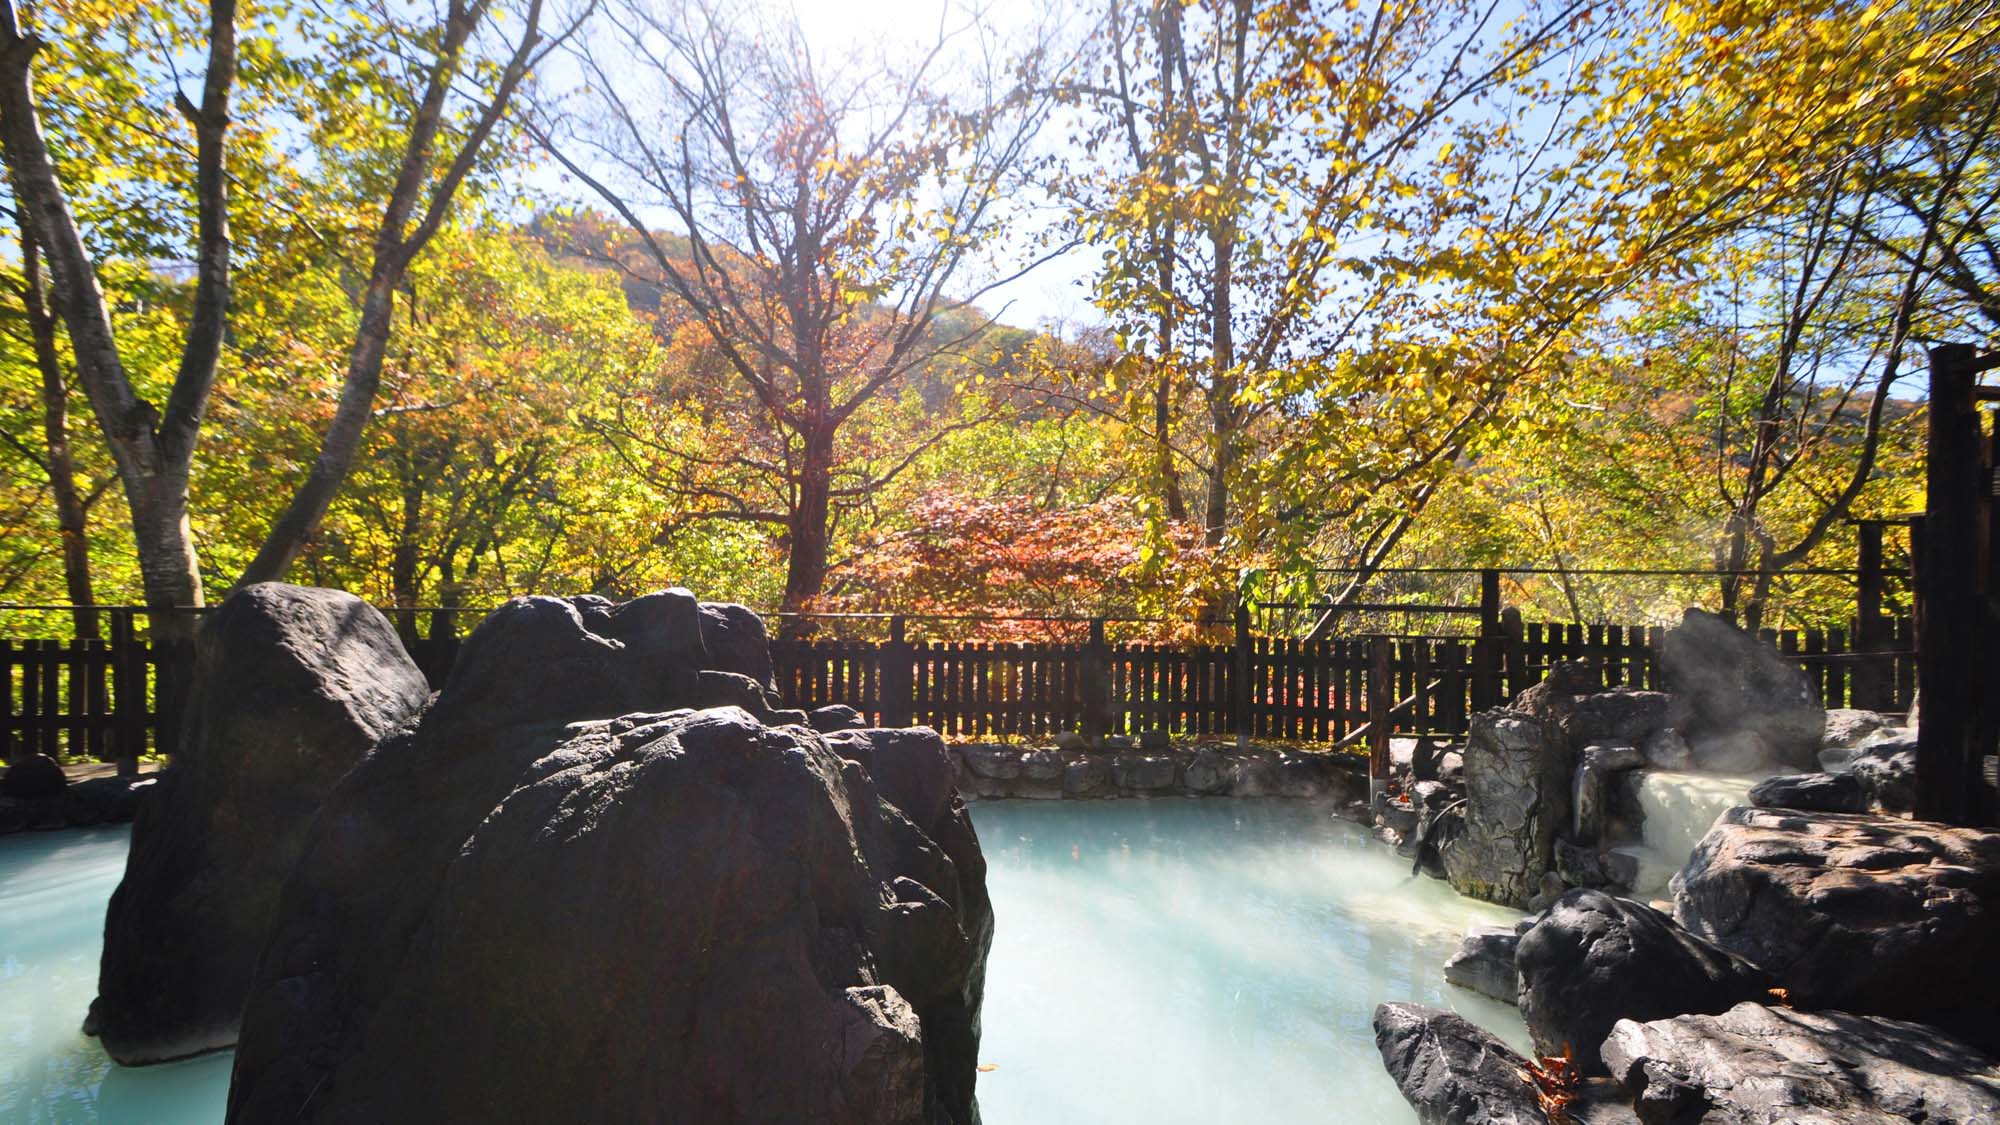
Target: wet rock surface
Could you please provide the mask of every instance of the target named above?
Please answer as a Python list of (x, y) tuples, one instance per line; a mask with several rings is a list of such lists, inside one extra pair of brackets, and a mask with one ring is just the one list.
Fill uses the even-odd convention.
[(1459, 893), (1522, 908), (1538, 893), (1544, 875), (1552, 872), (1556, 834), (1570, 823), (1572, 755), (1563, 736), (1542, 719), (1518, 710), (1495, 710), (1474, 716), (1464, 755), (1467, 797), (1464, 813), (1464, 830), (1440, 852), (1446, 875)]
[(1373, 1023), (1377, 1047), (1387, 1070), (1424, 1125), (1546, 1125), (1547, 1118), (1523, 1072), (1528, 1061), (1487, 1032), (1451, 1012), (1409, 1003), (1383, 1003), (1375, 1009)]
[(1567, 892), (1520, 938), (1516, 954), (1521, 1014), (1540, 1054), (1557, 1056), (1570, 1049), (1584, 1073), (1604, 1073), (1596, 1048), (1619, 1019), (1651, 1019), (1693, 1012), (1722, 1012), (1744, 999), (1763, 999), (1773, 981), (1761, 969), (1684, 930), (1669, 917), (1641, 903), (1586, 889)]
[(1601, 1045), (1605, 1062), (1634, 1098), (1639, 1117), (1648, 1122), (1699, 1122), (1705, 1125), (1900, 1125), (1971, 1125), (2000, 1120), (2000, 1067), (1977, 1050), (1920, 1024), (1833, 1012), (1802, 1012), (1745, 1002), (1719, 1014), (1682, 1015), (1670, 1019), (1620, 1022)]
[(1801, 1005), (1923, 1020), (1990, 1037), (2000, 1026), (2000, 893), (2000, 832), (1861, 815), (1738, 808), (1727, 813), (1701, 842), (1681, 875), (1674, 915), (1689, 930), (1768, 969)]
[(1865, 811), (1866, 799), (1860, 779), (1853, 773), (1779, 774), (1760, 781), (1749, 792), (1750, 803), (1758, 808), (1855, 813)]
[[(205, 621), (195, 640), (195, 672), (177, 756), (139, 806), (126, 871), (107, 908), (98, 990), (87, 1025), (114, 1060), (129, 1065), (165, 1061), (227, 1046), (236, 1041), (239, 1014), (285, 881), (303, 847), (308, 826), (335, 785), (379, 740), (417, 714), (430, 694), (427, 683), (380, 612), (344, 592), (268, 583), (235, 592)], [(137, 796), (106, 791), (112, 805)]]
[[(469, 637), (458, 665), (423, 722), (384, 743), (331, 796), (285, 893), (247, 1004), (230, 1097), (229, 1121), (684, 1120), (971, 1123), (979, 1012), (992, 920), (979, 844), (953, 787), (953, 760), (933, 732), (851, 730), (824, 736), (802, 725), (769, 726), (741, 708), (687, 710), (707, 658), (697, 625), (710, 619), (684, 591), (615, 606), (590, 599), (522, 599), (500, 609)], [(521, 682), (517, 659), (537, 651), (534, 683)]]
[(1516, 951), (1520, 935), (1514, 927), (1479, 927), (1467, 932), (1458, 949), (1445, 963), (1442, 971), (1447, 982), (1509, 1004), (1518, 1003), (1519, 979), (1516, 964)]

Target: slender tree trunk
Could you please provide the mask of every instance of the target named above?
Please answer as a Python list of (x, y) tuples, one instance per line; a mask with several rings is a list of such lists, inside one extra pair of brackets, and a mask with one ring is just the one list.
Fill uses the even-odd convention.
[(1216, 232), (1211, 239), (1215, 254), (1213, 285), (1213, 323), (1211, 331), (1211, 372), (1209, 400), (1211, 460), (1207, 483), (1204, 519), (1204, 541), (1208, 547), (1220, 547), (1225, 537), (1229, 515), (1229, 488), (1238, 446), (1234, 341), (1233, 334), (1233, 237), (1226, 229)]
[[(1167, 517), (1176, 523), (1187, 519), (1187, 509), (1171, 444), (1171, 426), (1177, 331), (1176, 284), (1177, 249), (1175, 212), (1170, 208), (1156, 229), (1154, 247), (1159, 290), (1158, 324), (1160, 364), (1155, 373), (1154, 418), (1157, 464)], [(1175, 76), (1182, 49), (1179, 2), (1160, 5), (1161, 80), (1163, 125), (1169, 127), (1174, 118)], [(1176, 155), (1171, 140), (1156, 150), (1162, 161), (1161, 178), (1170, 198), (1177, 181)]]
[[(811, 423), (805, 428), (796, 502), (792, 508), (788, 529), (790, 541), (786, 585), (782, 609), (789, 614), (807, 612), (824, 589), (829, 558), (831, 473), (833, 461), (833, 429), (824, 423)], [(786, 630), (804, 632), (804, 623), (789, 618)]]
[(361, 316), (339, 402), (308, 477), (272, 527), (257, 554), (238, 582), (242, 585), (282, 579), (315, 534), (358, 453), (363, 433), (372, 413), (392, 322), (394, 288), (401, 276), (401, 267), (380, 254), (364, 295)]
[(77, 638), (97, 638), (98, 626), (91, 575), (86, 505), (77, 485), (67, 417), (69, 393), (57, 345), (55, 321), (47, 306), (37, 246), (25, 225), (21, 231), (24, 306), (41, 383), (47, 475), (56, 512), (68, 601), (75, 607), (74, 630)]
[(377, 231), (373, 264), (339, 402), (309, 476), (273, 525), (238, 585), (282, 579), (309, 543), (351, 469), (373, 409), (393, 319), (393, 298), (410, 264), (441, 228), (456, 190), (470, 172), (483, 145), (506, 112), (515, 89), (528, 72), (539, 43), (542, 0), (528, 0), (521, 36), (489, 99), (459, 143), (443, 174), (432, 184), (437, 139), (446, 117), (448, 95), (461, 66), (464, 47), (491, 7), (489, 0), (452, 5), (442, 27), (439, 45), (404, 148), (400, 170)]

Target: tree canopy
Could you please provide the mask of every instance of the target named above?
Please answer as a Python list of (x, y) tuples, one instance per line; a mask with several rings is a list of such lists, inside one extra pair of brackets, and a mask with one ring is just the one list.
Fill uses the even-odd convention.
[[(9, 226), (0, 259), (0, 598), (13, 603), (194, 605), (235, 583), (282, 577), (351, 588), (385, 605), (476, 609), (521, 592), (629, 594), (674, 583), (780, 610), (1155, 617), (1176, 638), (1245, 596), (1304, 603), (1365, 600), (1399, 568), (1523, 567), (1507, 596), (1552, 619), (1644, 621), (1699, 601), (1765, 624), (1844, 621), (1854, 518), (1896, 517), (1920, 506), (1924, 347), (1943, 340), (1993, 347), (2000, 324), (2000, 8), (1951, 0), (1677, 0), (1666, 7), (1540, 0), (1071, 0), (1027, 17), (937, 1), (923, 26), (831, 39), (781, 5), (678, 0), (355, 2), (10, 0), (0, 18), (0, 135)], [(1035, 278), (1072, 277), (1079, 317), (1032, 306)], [(1686, 570), (1683, 576), (1604, 578), (1601, 569)]]

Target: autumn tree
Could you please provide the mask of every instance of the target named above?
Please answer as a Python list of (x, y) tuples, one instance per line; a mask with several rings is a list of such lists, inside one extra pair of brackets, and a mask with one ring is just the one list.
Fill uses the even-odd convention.
[(985, 258), (1010, 218), (1009, 198), (1047, 108), (1021, 70), (1037, 58), (1004, 59), (973, 29), (962, 36), (943, 30), (928, 52), (910, 62), (818, 56), (792, 19), (761, 9), (762, 27), (718, 5), (631, 0), (610, 6), (611, 44), (581, 43), (577, 55), (592, 91), (589, 105), (542, 130), (542, 140), (567, 169), (628, 224), (644, 255), (643, 276), (671, 299), (676, 345), (740, 385), (756, 404), (755, 433), (716, 433), (731, 468), (773, 475), (782, 483), (776, 495), (744, 496), (719, 488), (700, 509), (716, 518), (763, 523), (782, 532), (787, 553), (783, 608), (806, 611), (824, 588), (830, 557), (832, 516), (839, 503), (872, 494), (907, 466), (915, 449), (880, 462), (880, 471), (840, 480), (861, 418), (898, 395), (912, 377), (962, 349), (991, 322), (971, 312), (981, 296), (1015, 270), (989, 268)]
[(90, 399), (98, 426), (113, 455), (131, 513), (147, 605), (157, 608), (202, 604), (202, 584), (187, 515), (188, 476), (222, 344), (229, 293), (229, 185), (224, 148), (230, 121), (229, 99), (238, 68), (235, 0), (214, 0), (209, 9), (206, 67), (198, 101), (177, 92), (177, 104), (196, 138), (197, 284), (183, 348), (162, 408), (142, 396), (121, 354), (93, 262), (44, 136), (32, 61), (44, 43), (23, 25), (15, 4), (8, 0), (0, 14), (0, 135), (17, 204), (33, 239), (47, 256), (57, 308), (66, 327), (76, 377)]
[[(374, 241), (367, 282), (360, 298), (361, 314), (349, 354), (339, 400), (311, 468), (239, 580), (244, 583), (281, 579), (306, 545), (351, 470), (375, 404), (398, 291), (413, 262), (447, 222), (455, 196), (478, 165), (486, 146), (506, 119), (512, 98), (538, 62), (580, 28), (592, 9), (586, 4), (568, 27), (551, 36), (543, 34), (544, 0), (526, 0), (518, 33), (489, 60), (478, 55), (475, 37), (486, 23), (498, 21), (494, 0), (450, 0), (432, 53), (402, 76), (410, 84), (388, 83), (375, 91), (395, 118), (407, 113), (403, 144)], [(457, 84), (470, 79), (477, 91), (468, 98), (457, 94)]]
[[(1584, 36), (1586, 4), (1532, 4), (1511, 23), (1496, 3), (1379, 3), (1332, 11), (1237, 0), (1190, 4), (1107, 2), (1091, 73), (1068, 88), (1084, 115), (1087, 161), (1067, 185), (1082, 227), (1106, 252), (1098, 300), (1129, 345), (1151, 352), (1139, 394), (1163, 449), (1202, 482), (1202, 540), (1250, 555), (1350, 549), (1358, 561), (1379, 566), (1473, 431), (1490, 419), (1517, 372), (1537, 366), (1595, 290), (1523, 271), (1543, 247), (1555, 202), (1513, 207), (1484, 193), (1499, 184), (1528, 182), (1551, 164), (1544, 145), (1515, 122), (1520, 106), (1568, 92), (1547, 73)], [(1161, 403), (1172, 400), (1177, 420), (1162, 426)]]
[[(1715, 480), (1728, 511), (1714, 548), (1723, 605), (1756, 623), (1778, 574), (1803, 563), (1852, 510), (1873, 478), (1892, 401), (1917, 339), (1962, 333), (1991, 336), (2000, 278), (1987, 223), (2000, 197), (1993, 159), (2000, 154), (2000, 32), (1988, 12), (1958, 4), (1797, 4), (1751, 18), (1731, 2), (1676, 4), (1663, 28), (1634, 33), (1634, 52), (1608, 67), (1610, 91), (1593, 122), (1595, 143), (1616, 156), (1617, 172), (1602, 185), (1632, 243), (1662, 224), (1691, 225), (1697, 235), (1670, 262), (1693, 321), (1667, 346), (1707, 357)], [(1787, 488), (1810, 495), (1802, 524), (1783, 536), (1765, 508)], [(1660, 85), (1665, 68), (1683, 76), (1675, 87)]]

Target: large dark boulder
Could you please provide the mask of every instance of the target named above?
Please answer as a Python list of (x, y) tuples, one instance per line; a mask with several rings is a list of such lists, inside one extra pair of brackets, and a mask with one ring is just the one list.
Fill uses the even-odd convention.
[(1619, 1019), (1646, 1020), (1697, 1012), (1721, 1012), (1744, 1000), (1765, 998), (1773, 981), (1759, 968), (1687, 932), (1665, 915), (1641, 903), (1590, 889), (1567, 891), (1518, 942), (1515, 961), (1520, 981), (1519, 1003), (1522, 1015), (1539, 1053), (1555, 1056), (1572, 1049), (1579, 1068), (1589, 1074), (1605, 1073), (1596, 1048)]
[(1972, 1047), (1920, 1024), (1834, 1012), (1804, 1012), (1746, 1002), (1719, 1014), (1694, 1014), (1647, 1022), (1621, 1021), (1602, 1045), (1602, 1057), (1635, 1101), (1640, 1118), (1646, 1122), (1720, 1125), (1981, 1125), (2000, 1120), (2000, 1067)]
[(1802, 667), (1779, 653), (1775, 647), (1718, 615), (1688, 608), (1680, 624), (1664, 633), (1657, 653), (1664, 686), (1686, 700), (1694, 715), (1684, 730), (1702, 768), (1732, 772), (1772, 766), (1814, 770), (1827, 721)]
[[(539, 598), (510, 602), (474, 631), (441, 695), (419, 725), (387, 741), (333, 793), (288, 886), (246, 1007), (228, 1108), (230, 1122), (503, 1121), (973, 1122), (978, 1012), (992, 921), (980, 851), (941, 741), (930, 731), (849, 731), (826, 737), (802, 725), (768, 726), (738, 707), (690, 711), (706, 658), (691, 597), (676, 591), (617, 606)], [(532, 659), (540, 682), (523, 692), (514, 659)]]
[(1494, 1036), (1452, 1012), (1410, 1003), (1383, 1003), (1376, 1008), (1373, 1019), (1376, 1044), (1386, 1069), (1424, 1125), (1547, 1125), (1548, 1119), (1525, 1072), (1528, 1061)]
[(1448, 879), (1460, 893), (1519, 908), (1535, 897), (1545, 877), (1554, 873), (1554, 840), (1571, 822), (1573, 752), (1564, 736), (1548, 721), (1524, 710), (1498, 709), (1474, 715), (1464, 754), (1466, 800), (1463, 831), (1439, 850)]
[(2000, 1025), (2000, 860), (2000, 832), (1860, 815), (1737, 808), (1725, 814), (1699, 844), (1680, 875), (1674, 915), (1687, 929), (1770, 970), (1799, 1004), (1950, 1025), (1989, 1047)]
[(700, 603), (699, 633), (707, 654), (707, 668), (749, 677), (775, 693), (774, 665), (770, 654), (767, 630), (761, 617), (747, 607), (732, 603)]
[(107, 909), (97, 997), (86, 1023), (114, 1060), (129, 1065), (159, 1062), (224, 1047), (235, 1041), (242, 1005), (284, 881), (300, 853), (308, 826), (333, 787), (378, 741), (423, 708), (429, 689), (386, 618), (358, 598), (344, 592), (266, 582), (234, 592), (203, 624), (194, 643), (194, 674), (177, 756), (138, 808), (125, 874)]
[(0, 796), (28, 800), (62, 796), (68, 787), (69, 783), (63, 769), (55, 759), (45, 754), (36, 753), (24, 756), (0, 774)]

